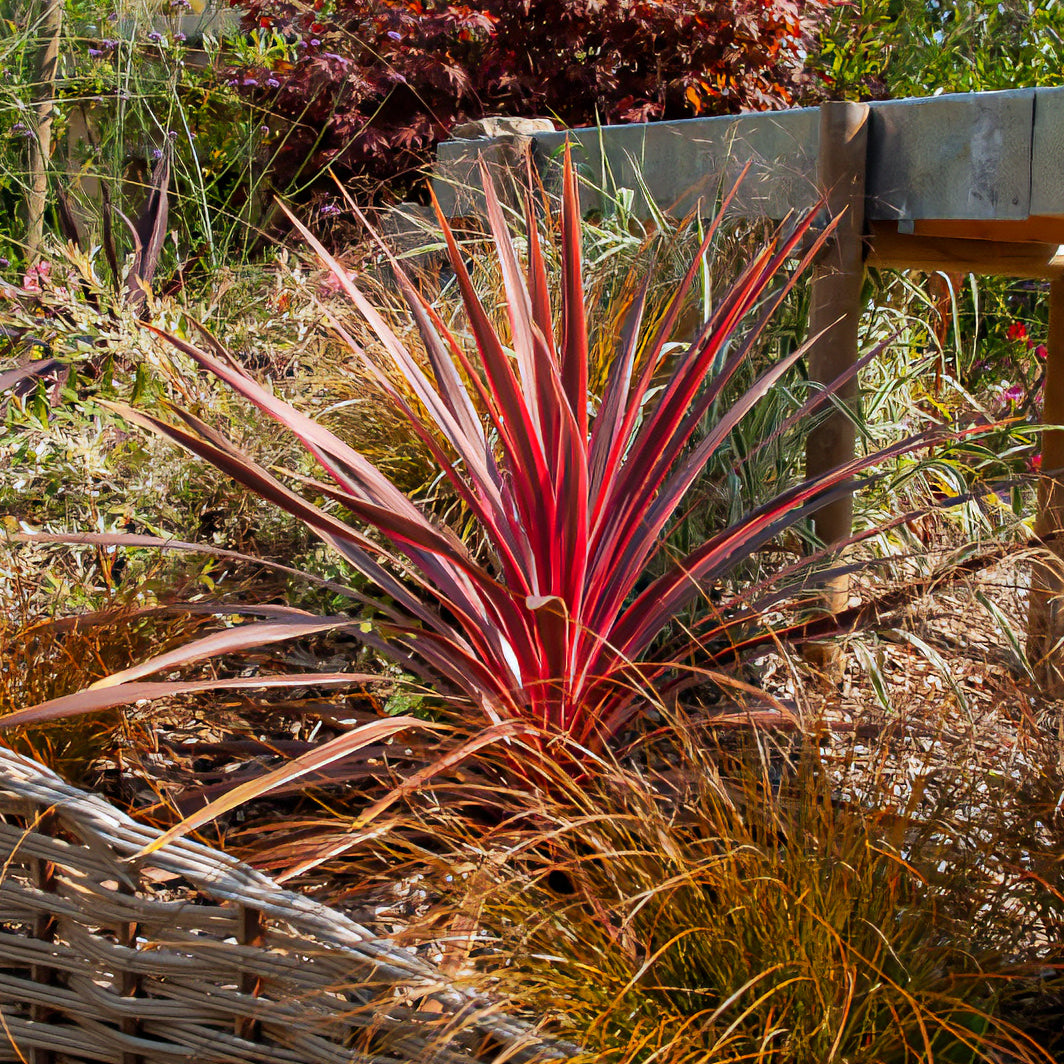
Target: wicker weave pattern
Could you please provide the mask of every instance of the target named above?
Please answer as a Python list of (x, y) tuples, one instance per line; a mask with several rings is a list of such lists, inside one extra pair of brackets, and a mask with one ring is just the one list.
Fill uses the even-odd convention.
[(227, 855), (183, 839), (135, 863), (129, 859), (157, 835), (95, 797), (74, 789), (37, 763), (0, 748), (0, 1026), (0, 1060), (52, 1064), (100, 1060), (117, 1064), (179, 1064), (226, 1062), (278, 1064), (430, 1061), (455, 1064), (501, 1049), (507, 1060), (554, 1056), (522, 1025), (497, 1016), (488, 1005), (450, 987), (430, 964), (335, 911), (283, 888)]

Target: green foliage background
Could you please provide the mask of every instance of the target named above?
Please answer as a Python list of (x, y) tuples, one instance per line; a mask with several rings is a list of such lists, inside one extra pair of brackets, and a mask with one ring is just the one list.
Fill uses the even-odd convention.
[(861, 0), (840, 7), (832, 26), (822, 37), (822, 53), (814, 60), (834, 97), (850, 99), (900, 98), (951, 92), (989, 91), (1064, 84), (1064, 6), (1055, 0), (1043, 3), (1038, 0)]

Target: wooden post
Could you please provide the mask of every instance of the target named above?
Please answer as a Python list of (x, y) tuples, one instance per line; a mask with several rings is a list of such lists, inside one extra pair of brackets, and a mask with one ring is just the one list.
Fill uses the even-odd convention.
[[(809, 335), (825, 332), (809, 352), (809, 379), (827, 385), (857, 361), (858, 332), (864, 271), (863, 232), (869, 108), (865, 104), (832, 101), (821, 104), (818, 181), (827, 198), (829, 217), (839, 220), (833, 237), (812, 275)], [(818, 423), (807, 438), (806, 471), (810, 477), (823, 473), (855, 457), (855, 430), (845, 411), (835, 410)], [(851, 535), (852, 498), (848, 496), (822, 507), (814, 516), (814, 528), (819, 539), (827, 545), (843, 542)], [(833, 614), (845, 607), (848, 594), (848, 581), (839, 578), (824, 586), (824, 607)], [(837, 649), (831, 645), (814, 645), (807, 648), (807, 660), (837, 672), (840, 661)], [(857, 400), (857, 380), (852, 378), (834, 394), (844, 403), (854, 408)]]
[[(1033, 566), (1028, 625), (1027, 652), (1046, 694), (1054, 698), (1064, 697), (1064, 430), (1045, 431), (1042, 440), (1042, 468), (1046, 474), (1040, 482), (1035, 532), (1046, 541), (1047, 557)], [(1049, 324), (1043, 420), (1047, 425), (1064, 425), (1064, 279), (1053, 279), (1050, 286)]]
[(28, 143), (28, 186), (26, 198), (26, 256), (28, 265), (39, 259), (44, 230), (44, 219), (48, 197), (48, 174), (51, 156), (52, 128), (55, 106), (56, 77), (64, 8), (62, 0), (41, 0), (32, 11), (39, 43), (35, 63), (32, 103), (34, 123)]

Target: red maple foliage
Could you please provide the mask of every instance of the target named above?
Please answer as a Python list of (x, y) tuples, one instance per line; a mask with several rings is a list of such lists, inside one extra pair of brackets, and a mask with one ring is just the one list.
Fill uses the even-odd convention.
[(278, 160), (280, 178), (300, 173), (306, 179), (328, 162), (341, 178), (362, 176), (394, 180), (423, 166), (433, 145), (460, 122), (495, 114), (551, 117), (568, 126), (621, 123), (785, 107), (808, 97), (815, 84), (803, 68), (807, 51), (837, 0), (477, 0), (466, 4), (440, 0), (314, 0), (310, 5), (281, 0), (230, 0), (245, 12), (246, 26), (275, 29), (297, 42), (298, 60), (269, 68), (233, 70), (234, 82), (271, 113), (287, 135)]

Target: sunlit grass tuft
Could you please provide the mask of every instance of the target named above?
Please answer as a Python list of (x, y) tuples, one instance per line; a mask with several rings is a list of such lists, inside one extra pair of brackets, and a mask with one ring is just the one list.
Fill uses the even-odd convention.
[(1052, 808), (1062, 793), (1060, 774), (1028, 768), (1029, 780), (977, 771), (875, 740), (871, 748), (834, 757), (803, 741), (790, 752), (692, 745), (638, 774), (627, 770), (561, 801), (538, 802), (477, 848), (463, 909), (482, 929), (475, 963), (494, 989), (535, 1014), (548, 1014), (560, 1034), (584, 1046), (587, 1060), (607, 1062), (900, 1062), (1036, 1061), (1053, 1059), (1022, 1027), (1022, 995), (1046, 995), (1045, 976), (1059, 960), (1062, 870), (1054, 857), (1062, 832)]

